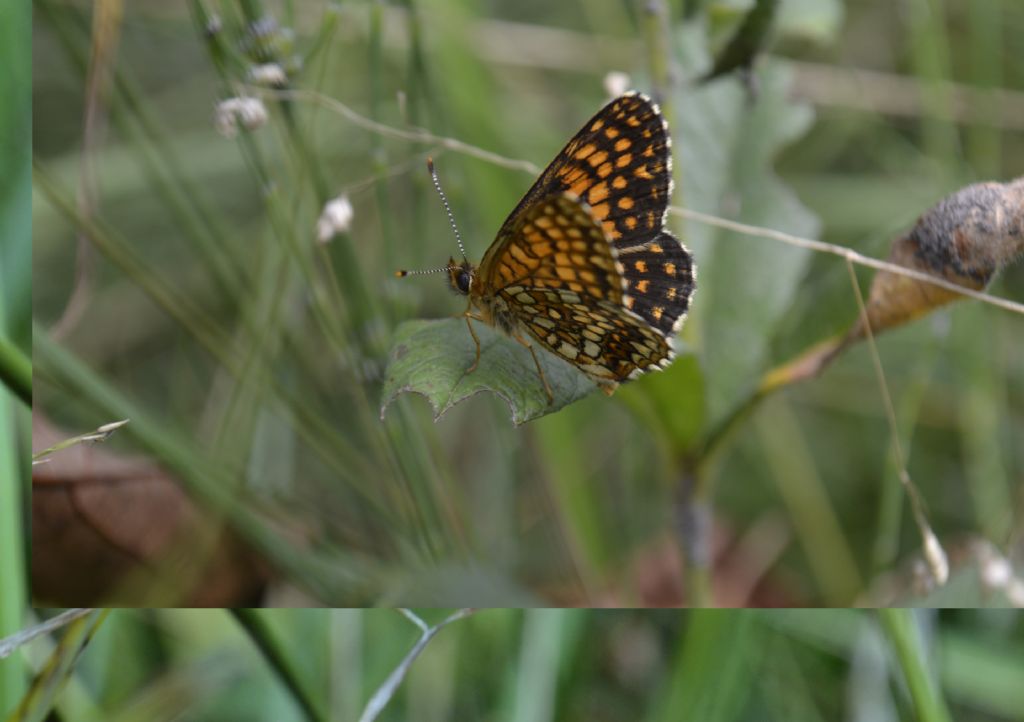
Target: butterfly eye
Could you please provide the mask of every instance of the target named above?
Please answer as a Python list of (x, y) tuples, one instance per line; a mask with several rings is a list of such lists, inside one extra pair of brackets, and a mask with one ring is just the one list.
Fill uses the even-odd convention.
[(458, 273), (456, 281), (457, 287), (460, 292), (467, 295), (469, 293), (471, 277), (467, 271), (462, 271)]

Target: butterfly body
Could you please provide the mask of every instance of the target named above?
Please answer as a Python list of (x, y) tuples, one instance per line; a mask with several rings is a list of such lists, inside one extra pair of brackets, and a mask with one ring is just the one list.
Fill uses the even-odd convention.
[(689, 251), (663, 226), (672, 189), (670, 143), (667, 126), (655, 104), (643, 95), (631, 93), (618, 97), (595, 115), (558, 155), (508, 217), (478, 267), (451, 259), (447, 268), (452, 289), (468, 297), (467, 324), (475, 339), (470, 319), (493, 325), (530, 348), (549, 398), (553, 398), (533, 349), (537, 345), (579, 368), (610, 395), (621, 382), (670, 363), (674, 355), (669, 338), (681, 328), (695, 285), (695, 268)]

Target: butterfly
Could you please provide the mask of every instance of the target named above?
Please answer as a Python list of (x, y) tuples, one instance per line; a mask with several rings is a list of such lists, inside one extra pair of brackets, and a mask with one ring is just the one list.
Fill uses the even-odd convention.
[(535, 351), (536, 345), (577, 367), (610, 396), (620, 383), (654, 369), (665, 369), (675, 356), (669, 339), (682, 327), (695, 287), (696, 268), (689, 250), (664, 227), (672, 189), (670, 132), (657, 104), (641, 93), (629, 92), (608, 103), (567, 143), (509, 215), (478, 266), (467, 260), (447, 201), (430, 162), (431, 174), (456, 233), (463, 260), (450, 259), (444, 270), (453, 290), (469, 299), (464, 317), (476, 345), (476, 358), (467, 373), (478, 367), (481, 347), (471, 321), (475, 320), (498, 328), (529, 349), (550, 404), (554, 397)]

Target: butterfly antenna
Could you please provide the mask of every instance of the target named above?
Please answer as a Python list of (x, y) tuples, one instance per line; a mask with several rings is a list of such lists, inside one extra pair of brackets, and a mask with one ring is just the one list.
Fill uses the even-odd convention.
[[(434, 187), (437, 191), (437, 195), (441, 197), (441, 203), (444, 204), (444, 211), (447, 215), (455, 233), (455, 239), (464, 260), (466, 259), (466, 250), (462, 244), (462, 236), (458, 228), (455, 223), (455, 217), (452, 213), (452, 208), (447, 202), (447, 198), (441, 188), (441, 182), (437, 178), (437, 171), (434, 170), (434, 159), (428, 157), (427, 162), (427, 168), (430, 172), (430, 179), (434, 181)], [(393, 273), (400, 279), (406, 278), (409, 275), (418, 275), (422, 273), (440, 273), (441, 271), (450, 270), (452, 266), (444, 265), (437, 268), (432, 268), (429, 270), (397, 270)]]
[(457, 227), (446, 196), (440, 184), (434, 165), (432, 158), (427, 157), (427, 166), (435, 188), (441, 199), (461, 253), (462, 253), (464, 260), (468, 260), (466, 255), (461, 236)]
[(448, 266), (447, 266), (426, 270), (399, 270), (395, 272), (396, 277), (405, 277), (409, 275), (432, 274), (447, 271), (449, 270)]

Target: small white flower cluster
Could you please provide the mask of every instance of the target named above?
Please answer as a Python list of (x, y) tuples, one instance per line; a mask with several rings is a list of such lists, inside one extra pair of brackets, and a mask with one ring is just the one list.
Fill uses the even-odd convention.
[(347, 196), (343, 194), (326, 203), (317, 224), (317, 238), (320, 243), (328, 243), (335, 234), (346, 231), (350, 228), (354, 213), (352, 205)]
[(216, 107), (215, 124), (218, 133), (227, 138), (233, 138), (237, 135), (239, 123), (247, 130), (255, 130), (264, 125), (268, 119), (268, 113), (261, 99), (248, 97), (234, 97), (220, 102)]
[(283, 67), (278, 63), (268, 63), (249, 67), (248, 73), (250, 81), (254, 84), (269, 87), (284, 86), (287, 81), (287, 75)]

